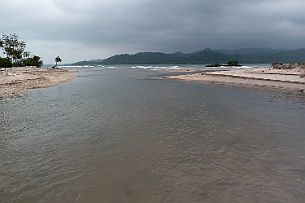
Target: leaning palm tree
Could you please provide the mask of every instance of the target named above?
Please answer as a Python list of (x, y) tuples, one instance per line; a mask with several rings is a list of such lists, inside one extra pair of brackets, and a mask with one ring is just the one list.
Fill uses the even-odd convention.
[(55, 68), (57, 68), (58, 61), (59, 62), (63, 61), (62, 60), (58, 55), (55, 59)]

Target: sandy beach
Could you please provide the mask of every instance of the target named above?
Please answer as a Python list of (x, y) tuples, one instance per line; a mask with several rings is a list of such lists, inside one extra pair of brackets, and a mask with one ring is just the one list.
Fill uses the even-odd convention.
[(193, 73), (175, 76), (169, 76), (165, 79), (176, 79), (190, 81), (196, 81), (201, 82), (223, 84), (234, 85), (250, 87), (262, 87), (294, 91), (303, 92), (305, 91), (305, 83), (304, 70), (296, 68), (294, 69), (284, 69), (262, 68), (254, 68), (250, 69), (242, 69), (222, 71), (203, 72), (199, 73)]
[(52, 86), (56, 85), (73, 80), (74, 76), (72, 72), (68, 70), (58, 69), (35, 68), (29, 67), (25, 68), (21, 67), (16, 67), (12, 68), (0, 68), (0, 97), (15, 95), (29, 89), (43, 88)]

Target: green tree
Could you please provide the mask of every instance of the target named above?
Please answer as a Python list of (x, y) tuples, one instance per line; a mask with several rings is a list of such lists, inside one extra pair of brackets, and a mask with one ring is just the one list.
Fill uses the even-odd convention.
[(24, 51), (22, 55), (25, 59), (26, 58), (30, 57), (30, 54), (32, 54), (28, 51)]
[(5, 58), (1, 58), (0, 56), (0, 67), (5, 67), (3, 68), (12, 67), (12, 63), (9, 59)]
[(11, 62), (15, 63), (18, 59), (22, 59), (23, 54), (26, 46), (26, 44), (24, 41), (20, 41), (18, 36), (14, 33), (15, 34), (10, 34), (8, 35), (4, 34), (0, 40), (0, 46), (3, 50), (3, 53), (7, 55), (7, 58), (11, 60)]
[(22, 65), (25, 66), (32, 66), (41, 67), (43, 63), (43, 61), (42, 61), (40, 56), (34, 55), (33, 57), (29, 57), (22, 60)]
[(239, 66), (239, 62), (237, 61), (229, 61), (228, 64), (228, 66)]
[(55, 59), (55, 68), (56, 68), (58, 63), (63, 61), (62, 60), (58, 55)]
[(32, 58), (36, 67), (41, 67), (43, 63), (43, 61), (42, 61), (40, 56), (34, 55)]

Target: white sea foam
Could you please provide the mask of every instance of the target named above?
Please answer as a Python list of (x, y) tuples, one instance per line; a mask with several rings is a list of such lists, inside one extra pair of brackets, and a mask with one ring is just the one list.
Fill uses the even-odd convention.
[(95, 66), (89, 65), (85, 65), (80, 67), (89, 68), (93, 68)]
[(130, 68), (135, 69), (150, 69), (154, 70), (165, 69), (181, 69), (181, 67), (177, 66), (147, 66), (139, 65), (137, 66), (133, 66)]
[(254, 67), (244, 65), (242, 66), (221, 66), (221, 68), (227, 68), (240, 69), (252, 68)]
[(137, 66), (133, 66), (130, 68), (135, 69), (152, 69), (156, 67), (151, 66), (145, 66), (139, 65)]
[(68, 66), (59, 66), (62, 68), (82, 68), (84, 66), (76, 66), (70, 65), (72, 66), (66, 65)]

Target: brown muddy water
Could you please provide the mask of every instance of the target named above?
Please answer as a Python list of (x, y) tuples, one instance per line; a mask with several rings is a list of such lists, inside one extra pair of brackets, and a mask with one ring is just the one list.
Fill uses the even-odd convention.
[(305, 97), (269, 91), (200, 84), (180, 81), (148, 79), (161, 73), (147, 70), (122, 68), (116, 69), (94, 68), (77, 73), (78, 78), (72, 82), (54, 87), (30, 91), (22, 96), (0, 100), (0, 202), (149, 202), (305, 202)]

